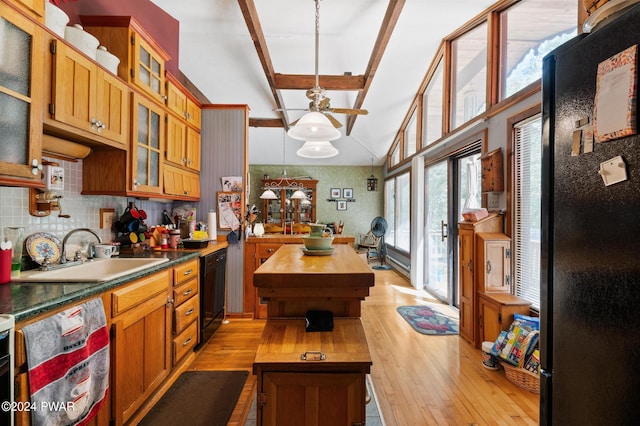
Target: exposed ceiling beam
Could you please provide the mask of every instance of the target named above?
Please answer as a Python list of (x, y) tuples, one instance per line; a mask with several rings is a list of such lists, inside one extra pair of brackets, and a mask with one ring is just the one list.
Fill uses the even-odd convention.
[(276, 104), (276, 109), (280, 109), (279, 113), (281, 117), (283, 127), (287, 129), (289, 120), (287, 115), (281, 95), (276, 88), (275, 81), (275, 74), (272, 62), (270, 57), (262, 28), (258, 16), (254, 1), (252, 0), (238, 0), (239, 5), (262, 66)]
[[(364, 99), (370, 87), (373, 78), (381, 61), (384, 52), (399, 18), (402, 9), (406, 0), (390, 0), (388, 7), (369, 61), (365, 74), (364, 88), (358, 95), (353, 107), (355, 109), (361, 109), (364, 102)], [(354, 125), (357, 115), (349, 115), (347, 119), (346, 134), (349, 135)]]
[[(326, 90), (348, 90), (359, 91), (364, 89), (365, 77), (361, 75), (357, 76), (345, 75), (319, 75), (319, 86)], [(275, 73), (275, 85), (276, 89), (285, 90), (306, 90), (315, 87), (315, 75), (303, 75), (285, 74)]]
[(281, 119), (273, 118), (253, 118), (249, 117), (249, 127), (263, 127), (276, 128), (280, 128), (284, 127), (283, 123)]

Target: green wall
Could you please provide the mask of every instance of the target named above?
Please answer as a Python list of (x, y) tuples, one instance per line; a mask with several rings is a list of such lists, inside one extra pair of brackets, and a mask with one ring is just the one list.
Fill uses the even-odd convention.
[[(373, 167), (373, 173), (378, 179), (379, 187), (378, 191), (367, 191), (366, 185), (367, 179), (372, 173), (372, 168), (368, 166), (285, 166), (287, 178), (308, 177), (318, 181), (316, 193), (317, 222), (326, 223), (343, 221), (345, 225), (344, 234), (358, 236), (359, 233), (364, 235), (370, 228), (370, 224), (374, 217), (383, 215), (382, 167)], [(263, 211), (263, 202), (259, 197), (262, 192), (262, 179), (266, 173), (272, 179), (276, 179), (282, 176), (283, 172), (282, 166), (266, 165), (250, 165), (250, 191), (248, 205), (255, 204), (259, 210)], [(337, 202), (329, 202), (331, 188), (352, 188), (354, 202), (347, 202), (347, 211), (337, 211)], [(261, 213), (257, 221), (263, 221), (264, 217)]]

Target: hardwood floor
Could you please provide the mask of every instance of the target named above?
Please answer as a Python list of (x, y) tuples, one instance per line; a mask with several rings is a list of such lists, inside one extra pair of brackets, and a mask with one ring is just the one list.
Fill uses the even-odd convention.
[[(539, 396), (523, 390), (504, 378), (504, 372), (485, 369), (481, 363), (481, 352), (458, 336), (428, 336), (417, 333), (396, 311), (396, 307), (402, 305), (414, 305), (433, 300), (428, 294), (414, 290), (405, 278), (394, 272), (376, 270), (376, 284), (368, 298), (363, 302), (362, 319), (373, 361), (371, 376), (379, 409), (386, 425), (538, 425)], [(229, 324), (222, 325), (213, 337), (199, 352), (189, 370), (252, 370), (253, 360), (265, 320), (231, 319)], [(256, 377), (251, 373), (228, 425), (243, 425), (255, 391)]]

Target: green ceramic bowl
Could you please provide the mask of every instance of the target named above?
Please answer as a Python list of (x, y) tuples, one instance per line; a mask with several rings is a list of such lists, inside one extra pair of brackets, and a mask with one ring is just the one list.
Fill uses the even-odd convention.
[(302, 238), (305, 246), (307, 250), (325, 250), (330, 249), (334, 238), (332, 237), (318, 237), (306, 236)]

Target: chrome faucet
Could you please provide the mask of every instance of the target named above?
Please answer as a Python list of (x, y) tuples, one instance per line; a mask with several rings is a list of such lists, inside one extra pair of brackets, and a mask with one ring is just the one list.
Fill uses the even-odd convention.
[[(102, 239), (97, 233), (92, 230), (88, 228), (76, 228), (67, 233), (63, 239), (62, 244), (62, 251), (60, 257), (60, 263), (63, 264), (67, 262), (66, 255), (66, 243), (70, 236), (78, 232), (84, 231), (92, 234), (97, 238), (98, 243), (102, 243)], [(79, 261), (79, 253), (76, 253), (74, 260)]]

